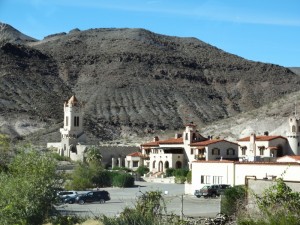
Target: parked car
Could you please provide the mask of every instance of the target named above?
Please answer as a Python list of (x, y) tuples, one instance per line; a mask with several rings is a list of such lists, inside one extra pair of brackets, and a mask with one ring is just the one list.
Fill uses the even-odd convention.
[(74, 197), (78, 195), (77, 191), (61, 191), (57, 193), (57, 194), (61, 201), (63, 201), (66, 199), (64, 198), (70, 197)]
[(225, 184), (216, 184), (214, 185), (207, 185), (203, 187), (199, 190), (195, 190), (194, 195), (199, 198), (202, 196), (205, 198), (209, 197), (213, 197), (220, 196), (220, 195), (225, 193), (223, 192), (228, 188), (232, 186)]
[(83, 194), (78, 194), (73, 196), (68, 196), (65, 198), (64, 198), (63, 202), (65, 203), (72, 204), (76, 202), (76, 198), (81, 195)]
[(109, 192), (102, 190), (104, 191), (92, 191), (82, 195), (80, 195), (76, 197), (76, 202), (80, 204), (88, 203), (94, 202), (105, 203), (105, 202), (110, 200), (110, 196)]

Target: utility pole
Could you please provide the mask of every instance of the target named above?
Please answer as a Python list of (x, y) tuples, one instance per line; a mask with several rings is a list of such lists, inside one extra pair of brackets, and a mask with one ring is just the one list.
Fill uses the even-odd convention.
[(183, 220), (183, 193), (181, 196), (181, 220)]

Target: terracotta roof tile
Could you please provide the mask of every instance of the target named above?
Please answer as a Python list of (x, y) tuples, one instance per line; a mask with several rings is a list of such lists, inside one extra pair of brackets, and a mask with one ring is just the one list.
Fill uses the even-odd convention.
[[(263, 135), (265, 136), (257, 136), (255, 137), (255, 141), (270, 141), (274, 139), (281, 138), (286, 139), (285, 137), (281, 136), (267, 136)], [(242, 138), (238, 140), (239, 142), (244, 141), (248, 141), (246, 142), (250, 141), (250, 136), (247, 137), (243, 138)]]
[(133, 152), (133, 153), (126, 155), (128, 156), (137, 157), (141, 157), (142, 155), (142, 153), (140, 152)]
[(159, 146), (159, 141), (153, 141), (155, 142), (150, 142), (142, 144), (141, 145), (141, 146), (146, 147), (154, 147)]
[(165, 140), (159, 141), (159, 144), (183, 144), (183, 138), (181, 137), (179, 138), (174, 138)]
[(193, 143), (189, 146), (208, 146), (208, 145), (220, 142), (226, 142), (234, 144), (237, 144), (233, 142), (232, 142), (222, 139), (211, 139), (213, 140), (209, 140), (198, 142)]

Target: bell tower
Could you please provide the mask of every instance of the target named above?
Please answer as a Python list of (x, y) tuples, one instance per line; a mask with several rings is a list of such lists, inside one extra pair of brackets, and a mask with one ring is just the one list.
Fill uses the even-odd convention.
[(288, 154), (289, 155), (300, 155), (300, 139), (299, 141), (300, 133), (300, 120), (296, 112), (296, 105), (295, 107), (295, 111), (293, 116), (289, 117), (289, 129), (287, 133), (287, 137), (290, 147)]
[(86, 137), (83, 130), (82, 104), (78, 101), (76, 97), (73, 95), (69, 100), (65, 101), (64, 106), (64, 124), (63, 128), (60, 129), (61, 137), (61, 143), (60, 154), (66, 156), (70, 157), (71, 152), (76, 153), (77, 153), (76, 145), (82, 142), (83, 144), (86, 140)]

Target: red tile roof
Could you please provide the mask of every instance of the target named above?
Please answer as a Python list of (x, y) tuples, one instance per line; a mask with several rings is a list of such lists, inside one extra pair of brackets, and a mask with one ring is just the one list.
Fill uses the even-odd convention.
[(137, 157), (141, 157), (142, 155), (142, 153), (140, 152), (136, 152), (126, 155), (128, 156)]
[(193, 143), (189, 146), (208, 146), (208, 145), (220, 142), (226, 142), (234, 144), (235, 144), (237, 143), (230, 142), (223, 139), (211, 139), (213, 140), (209, 140), (198, 142)]
[(141, 146), (150, 147), (154, 147), (159, 146), (159, 141), (153, 141), (155, 142), (150, 142), (142, 144), (141, 145)]
[(183, 139), (182, 137), (180, 138), (175, 138), (164, 140), (152, 142), (145, 143), (140, 146), (147, 147), (156, 147), (160, 145), (161, 144), (183, 144)]
[[(256, 136), (255, 139), (255, 141), (270, 141), (274, 139), (281, 138), (286, 139), (285, 137), (281, 136)], [(237, 141), (241, 141), (239, 142), (243, 141), (250, 141), (250, 136), (244, 138), (242, 138)]]
[(174, 138), (165, 140), (159, 141), (159, 144), (183, 144), (183, 138), (181, 137), (179, 138)]

